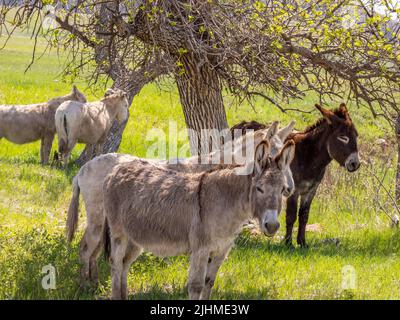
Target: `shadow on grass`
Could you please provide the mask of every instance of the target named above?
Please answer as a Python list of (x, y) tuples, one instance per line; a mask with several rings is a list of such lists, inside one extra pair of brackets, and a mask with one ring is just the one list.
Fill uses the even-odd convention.
[(386, 231), (373, 233), (363, 237), (362, 234), (339, 238), (340, 241), (339, 246), (331, 242), (325, 242), (326, 239), (313, 239), (308, 241), (309, 247), (305, 248), (297, 246), (289, 247), (283, 243), (270, 242), (261, 236), (249, 236), (246, 232), (241, 234), (236, 241), (236, 248), (240, 250), (256, 250), (279, 255), (283, 257), (319, 255), (332, 257), (336, 256), (345, 257), (383, 257), (390, 256), (400, 251), (400, 230), (384, 230)]
[[(32, 227), (27, 230), (15, 230), (0, 227), (0, 248), (2, 252), (0, 256), (0, 281), (3, 285), (0, 289), (0, 298), (5, 299), (107, 299), (110, 294), (110, 270), (108, 264), (103, 258), (99, 258), (100, 284), (99, 289), (82, 289), (79, 285), (78, 245), (75, 241), (71, 247), (67, 242), (61, 229), (50, 233), (43, 227)], [(330, 245), (323, 245), (314, 239), (309, 249), (289, 248), (281, 244), (267, 242), (261, 237), (256, 237), (243, 234), (238, 238), (234, 251), (251, 251), (255, 250), (262, 253), (279, 255), (283, 260), (298, 256), (313, 256), (364, 257), (385, 257), (398, 252), (400, 241), (400, 232), (384, 232), (369, 235), (365, 238), (353, 236), (349, 239), (343, 238), (340, 246)], [(187, 299), (187, 288), (180, 283), (169, 285), (151, 285), (144, 283), (142, 288), (130, 295), (130, 299)], [(131, 272), (154, 274), (158, 272), (166, 272), (170, 265), (184, 263), (181, 269), (187, 271), (187, 257), (182, 256), (165, 259), (161, 259), (149, 254), (144, 254), (131, 266)], [(267, 287), (247, 287), (239, 292), (220, 289), (216, 286), (212, 299), (276, 299), (277, 295), (276, 288), (272, 285)], [(56, 271), (56, 289), (45, 290), (42, 285), (43, 280), (47, 273), (42, 271), (44, 266), (54, 266)], [(76, 238), (80, 239), (81, 235)]]
[(23, 164), (30, 165), (40, 165), (40, 160), (37, 156), (30, 154), (28, 154), (23, 156), (7, 157), (0, 157), (0, 162), (11, 165), (19, 165)]
[[(276, 299), (276, 295), (274, 290), (270, 288), (249, 288), (245, 291), (231, 291), (229, 290), (225, 291), (217, 289), (213, 290), (211, 297), (211, 300), (257, 300)], [(178, 287), (167, 291), (161, 287), (157, 286), (149, 287), (145, 292), (140, 292), (129, 295), (129, 300), (184, 300), (188, 299), (188, 292), (186, 287)]]

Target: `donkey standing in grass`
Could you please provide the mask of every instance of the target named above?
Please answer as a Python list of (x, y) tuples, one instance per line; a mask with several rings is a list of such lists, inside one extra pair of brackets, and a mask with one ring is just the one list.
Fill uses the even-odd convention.
[[(306, 226), (308, 219), (310, 207), (319, 185), (323, 179), (326, 168), (333, 159), (350, 172), (354, 172), (360, 167), (360, 163), (357, 142), (358, 133), (351, 119), (345, 104), (342, 103), (338, 109), (332, 111), (325, 109), (318, 105), (316, 107), (324, 117), (303, 131), (289, 135), (288, 139), (293, 139), (296, 144), (296, 150), (294, 159), (291, 166), (295, 184), (295, 193), (287, 199), (286, 220), (286, 233), (285, 240), (288, 245), (292, 245), (292, 230), (297, 217), (297, 210), (299, 217), (299, 226), (297, 238), (297, 243), (301, 246), (307, 246), (305, 236)], [(235, 129), (252, 129), (256, 130), (264, 128), (265, 126), (254, 121), (249, 123), (243, 122), (233, 127)], [(300, 207), (298, 212), (298, 200), (300, 197)]]
[(40, 159), (42, 164), (47, 164), (48, 162), (54, 136), (56, 132), (55, 121), (55, 114), (58, 107), (64, 102), (69, 100), (83, 103), (87, 102), (85, 97), (74, 85), (72, 92), (62, 97), (54, 98), (47, 102), (43, 103), (28, 105), (0, 105), (0, 139), (3, 137), (12, 142), (18, 144), (23, 144), (35, 141), (41, 139)]
[(108, 89), (104, 98), (100, 101), (83, 104), (83, 103), (69, 101), (61, 105), (57, 110), (55, 116), (55, 120), (58, 137), (59, 147), (59, 152), (62, 160), (66, 167), (71, 152), (77, 142), (89, 144), (96, 144), (95, 154), (100, 155), (108, 133), (114, 121), (117, 120), (120, 124), (127, 120), (129, 104), (127, 94), (121, 90)]
[[(102, 197), (102, 185), (105, 178), (117, 164), (128, 162), (138, 158), (130, 155), (120, 154), (106, 154), (95, 158), (84, 165), (73, 179), (73, 195), (68, 212), (67, 227), (67, 235), (68, 241), (72, 241), (78, 223), (79, 211), (79, 194), (82, 193), (87, 215), (87, 220), (85, 232), (80, 245), (80, 258), (82, 265), (81, 276), (82, 284), (89, 282), (97, 283), (98, 279), (97, 260), (101, 250), (101, 243), (103, 230), (105, 221)], [(204, 164), (199, 164), (200, 157), (193, 157), (179, 160), (177, 164), (154, 160), (148, 160), (149, 162), (157, 164), (167, 169), (184, 172), (200, 172), (209, 170), (218, 166), (218, 164), (212, 164), (209, 160), (215, 157), (223, 161), (224, 159), (219, 156), (228, 153), (232, 153), (234, 162), (236, 159), (235, 154), (245, 155), (247, 150), (249, 150), (249, 143), (256, 145), (265, 138), (270, 141), (271, 151), (271, 156), (275, 156), (282, 150), (283, 142), (292, 131), (295, 122), (293, 122), (278, 131), (277, 122), (269, 128), (255, 132), (250, 132), (242, 139), (235, 139), (232, 145), (230, 142), (224, 144), (221, 150), (210, 154)], [(290, 169), (283, 171), (286, 179), (283, 192), (285, 196), (290, 196), (294, 190), (294, 182)]]
[(110, 265), (111, 263), (112, 299), (127, 299), (127, 276), (131, 263), (137, 259), (143, 249), (159, 256), (173, 256), (183, 254), (190, 254), (190, 262), (188, 288), (190, 299), (209, 299), (216, 275), (220, 266), (227, 255), (243, 225), (250, 218), (257, 218), (264, 235), (273, 236), (279, 228), (278, 215), (281, 206), (282, 196), (285, 181), (283, 171), (289, 167), (294, 155), (294, 141), (288, 141), (278, 155), (271, 160), (268, 140), (264, 140), (255, 147), (254, 162), (249, 164), (252, 169), (250, 174), (240, 175), (235, 169), (223, 167), (200, 173), (183, 173), (158, 167), (140, 159), (118, 165), (105, 180), (103, 188), (104, 204), (111, 242)]

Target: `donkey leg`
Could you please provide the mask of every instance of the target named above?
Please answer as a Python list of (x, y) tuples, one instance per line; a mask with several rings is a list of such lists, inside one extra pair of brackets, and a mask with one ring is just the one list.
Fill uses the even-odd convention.
[(81, 280), (80, 278), (80, 283), (82, 287), (86, 286), (90, 278), (90, 272), (89, 257), (87, 253), (88, 251), (88, 246), (89, 248), (88, 242), (86, 239), (88, 236), (88, 228), (86, 228), (86, 229), (80, 243), (79, 254), (79, 258), (81, 266), (80, 274)]
[(96, 255), (96, 251), (100, 251), (102, 240), (102, 235), (103, 225), (93, 225), (89, 224), (86, 228), (85, 232), (80, 244), (80, 249), (79, 254), (81, 265), (81, 285), (84, 286), (89, 282), (96, 284), (98, 279), (97, 274), (97, 259), (95, 259), (93, 264), (92, 257)]
[(309, 213), (311, 204), (314, 197), (315, 196), (316, 188), (315, 188), (305, 195), (301, 195), (301, 200), (299, 212), (299, 225), (297, 238), (297, 242), (300, 246), (305, 247), (307, 247), (305, 236), (307, 222), (308, 222)]
[(103, 240), (105, 221), (102, 201), (99, 200), (97, 194), (93, 195), (91, 192), (89, 195), (84, 196), (84, 199), (87, 216), (87, 225), (85, 235), (85, 239), (87, 243), (86, 259), (89, 259), (89, 279), (92, 284), (97, 284), (98, 280), (98, 270), (97, 261), (101, 251), (103, 243), (102, 239)]
[(49, 159), (50, 154), (52, 145), (54, 138), (54, 134), (46, 134), (41, 140), (41, 150), (40, 148), (41, 164), (43, 165), (47, 164)]
[(64, 168), (67, 168), (69, 161), (69, 159), (71, 155), (72, 149), (68, 149), (63, 156)]
[(90, 280), (92, 284), (98, 284), (98, 263), (97, 263), (101, 252), (102, 250), (103, 244), (102, 237), (100, 237), (100, 238), (97, 245), (90, 258), (89, 262)]
[(292, 235), (293, 227), (297, 217), (297, 207), (298, 199), (299, 195), (296, 193), (287, 199), (286, 218), (286, 234), (284, 240), (286, 244), (287, 245), (291, 246), (292, 244)]
[(222, 250), (217, 254), (213, 256), (210, 255), (208, 262), (207, 271), (205, 281), (205, 285), (202, 291), (200, 299), (204, 300), (209, 300), (211, 295), (211, 293), (217, 273), (225, 258), (228, 254), (230, 250), (232, 245), (230, 245), (223, 250)]
[(70, 138), (70, 140), (64, 150), (62, 155), (62, 159), (64, 163), (64, 168), (67, 168), (72, 151), (75, 146), (77, 142), (77, 139), (73, 138)]
[(121, 289), (123, 266), (123, 260), (125, 255), (128, 242), (127, 238), (121, 233), (117, 235), (112, 233), (111, 234), (111, 252), (110, 259), (111, 269), (112, 291), (112, 300), (118, 300), (122, 299), (121, 293)]
[(127, 281), (127, 276), (131, 265), (138, 257), (141, 254), (142, 250), (141, 248), (129, 241), (124, 259), (123, 260), (123, 268), (121, 282), (121, 298), (125, 300), (128, 298)]
[(89, 280), (92, 284), (96, 284), (98, 280), (97, 258), (101, 249), (103, 229), (104, 226), (101, 224), (88, 224), (85, 233), (82, 243), (80, 254), (81, 261), (83, 264), (83, 269), (82, 276), (85, 281)]
[(194, 252), (191, 254), (189, 272), (188, 288), (189, 294), (189, 300), (199, 300), (204, 287), (206, 275), (209, 256), (209, 252), (205, 250), (200, 250)]

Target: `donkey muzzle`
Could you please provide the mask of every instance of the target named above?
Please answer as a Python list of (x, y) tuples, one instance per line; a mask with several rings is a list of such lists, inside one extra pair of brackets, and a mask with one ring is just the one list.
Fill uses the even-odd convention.
[(269, 237), (270, 237), (274, 236), (277, 231), (279, 230), (280, 226), (280, 224), (278, 220), (278, 210), (267, 210), (264, 215), (263, 221), (262, 224), (262, 230), (265, 235)]
[(346, 159), (345, 164), (346, 169), (350, 172), (353, 172), (359, 169), (360, 165), (360, 161), (358, 152), (353, 152), (355, 153), (350, 154), (348, 158)]

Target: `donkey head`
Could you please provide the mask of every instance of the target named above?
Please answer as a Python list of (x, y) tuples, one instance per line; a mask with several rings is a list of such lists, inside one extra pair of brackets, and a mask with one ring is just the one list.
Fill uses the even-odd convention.
[(357, 143), (357, 139), (358, 133), (350, 117), (347, 108), (343, 102), (338, 109), (334, 111), (328, 110), (323, 108), (317, 104), (315, 106), (320, 111), (330, 128), (330, 134), (327, 141), (327, 149), (330, 157), (336, 160), (340, 165), (345, 167), (350, 172), (356, 171), (360, 166), (360, 162)]
[(252, 176), (251, 199), (252, 213), (259, 221), (261, 229), (266, 236), (273, 236), (278, 230), (280, 226), (278, 219), (278, 215), (281, 209), (282, 197), (285, 184), (285, 170), (290, 169), (290, 164), (294, 157), (295, 147), (293, 140), (287, 142), (276, 156), (271, 157), (270, 152), (270, 145), (267, 140), (264, 140), (257, 145), (255, 153), (253, 177)]
[[(272, 135), (269, 139), (271, 148), (270, 149), (270, 157), (275, 157), (279, 154), (283, 147), (284, 143), (288, 136), (292, 133), (296, 121), (291, 121), (287, 126), (283, 128), (278, 130), (278, 126), (274, 130)], [(288, 197), (292, 195), (295, 189), (294, 179), (290, 167), (287, 167), (284, 171), (285, 183), (283, 193), (284, 197)], [(271, 133), (272, 128), (273, 128), (275, 123), (267, 130)], [(267, 137), (268, 139), (268, 132)]]
[(87, 100), (84, 94), (78, 90), (78, 88), (74, 85), (71, 94), (70, 92), (71, 98), (71, 100), (77, 101), (82, 103), (86, 103), (87, 101)]
[(108, 107), (113, 108), (115, 113), (115, 117), (119, 124), (123, 124), (122, 123), (127, 120), (128, 114), (129, 103), (128, 100), (128, 95), (125, 91), (118, 89), (108, 89), (105, 94), (104, 98), (101, 101), (107, 105)]

